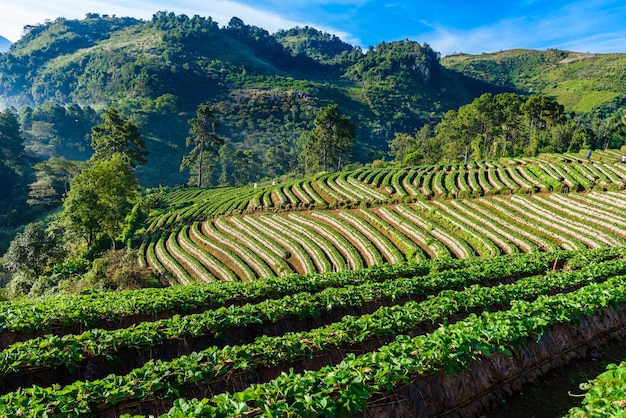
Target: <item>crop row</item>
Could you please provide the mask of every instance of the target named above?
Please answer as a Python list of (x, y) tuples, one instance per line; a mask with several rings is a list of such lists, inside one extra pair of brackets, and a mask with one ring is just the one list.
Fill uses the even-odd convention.
[(416, 199), (447, 198), (462, 198), (509, 194), (528, 194), (538, 192), (569, 192), (593, 190), (620, 190), (626, 187), (626, 167), (618, 163), (558, 161), (553, 158), (535, 158), (491, 163), (477, 163), (404, 168), (362, 168), (354, 171), (337, 173), (324, 173), (311, 178), (277, 184), (206, 190), (196, 189), (182, 189), (166, 192), (163, 209), (152, 211), (146, 230), (150, 233), (199, 220), (205, 220), (216, 216), (249, 213), (261, 211), (308, 210), (315, 208), (343, 208), (360, 204), (370, 205)]
[(442, 257), (466, 258), (476, 256), (491, 256), (519, 252), (552, 251), (556, 249), (577, 250), (607, 246), (622, 246), (626, 241), (626, 217), (620, 206), (626, 204), (626, 195), (622, 192), (594, 192), (586, 194), (561, 193), (485, 197), (475, 199), (421, 200), (411, 204), (397, 204), (369, 208), (245, 215), (216, 218), (152, 238), (157, 244), (143, 246), (142, 261), (160, 272), (163, 268), (183, 285), (192, 281), (250, 279), (290, 274), (324, 273), (346, 268), (355, 269), (379, 264)]
[[(49, 335), (14, 344), (0, 352), (0, 372), (3, 376), (33, 367), (44, 367), (55, 368), (62, 365), (71, 370), (78, 368), (84, 359), (100, 355), (110, 356), (121, 349), (149, 349), (167, 340), (174, 340), (207, 335), (217, 339), (233, 328), (272, 323), (291, 317), (298, 318), (309, 318), (341, 308), (362, 306), (367, 303), (380, 303), (385, 300), (394, 301), (406, 298), (422, 298), (443, 289), (463, 288), (467, 286), (492, 280), (505, 281), (532, 274), (542, 273), (549, 269), (550, 262), (544, 258), (519, 257), (521, 258), (495, 259), (463, 269), (435, 272), (425, 276), (405, 277), (383, 281), (374, 281), (337, 288), (331, 287), (313, 293), (303, 292), (292, 294), (279, 299), (268, 299), (259, 303), (225, 307), (200, 313), (173, 317), (152, 322), (144, 322), (125, 328), (111, 331), (92, 329), (79, 335), (71, 334), (60, 337)], [(626, 262), (619, 260), (604, 264), (603, 274), (626, 273)], [(592, 272), (585, 272), (586, 277), (593, 277)]]
[[(180, 395), (188, 387), (211, 381), (222, 376), (288, 361), (309, 358), (317, 352), (386, 336), (404, 335), (423, 323), (439, 322), (444, 318), (463, 312), (478, 312), (512, 304), (512, 310), (477, 317), (473, 315), (458, 324), (441, 327), (432, 334), (417, 337), (411, 341), (401, 337), (379, 351), (393, 350), (403, 360), (410, 353), (399, 346), (400, 342), (426, 344), (417, 348), (420, 352), (419, 363), (428, 370), (451, 367), (458, 367), (480, 353), (507, 352), (500, 348), (502, 344), (517, 342), (528, 335), (519, 333), (524, 327), (514, 328), (515, 321), (522, 321), (525, 326), (534, 324), (533, 333), (550, 323), (547, 317), (557, 321), (574, 321), (582, 311), (591, 312), (607, 300), (624, 300), (623, 276), (615, 276), (626, 268), (623, 259), (591, 266), (579, 272), (574, 271), (522, 279), (513, 284), (488, 287), (462, 285), (467, 277), (460, 279), (460, 291), (446, 291), (423, 301), (383, 308), (370, 315), (356, 317), (346, 316), (338, 323), (312, 330), (272, 337), (262, 337), (249, 344), (238, 346), (214, 347), (166, 362), (160, 361), (150, 362), (124, 376), (111, 375), (102, 379), (86, 382), (78, 381), (65, 387), (57, 387), (23, 389), (4, 395), (0, 400), (0, 413), (10, 415), (21, 413), (35, 415), (46, 409), (47, 416), (77, 416), (95, 413), (123, 402), (152, 396), (169, 397)], [(569, 295), (541, 298), (536, 302), (525, 304), (520, 299), (533, 299), (542, 294), (560, 291), (610, 277), (606, 285), (588, 286)], [(373, 352), (372, 362), (379, 361), (375, 368), (378, 379), (386, 375), (389, 358), (380, 358)], [(468, 346), (456, 341), (469, 329), (474, 333), (463, 336), (463, 341), (478, 338), (477, 344)], [(382, 386), (389, 387), (400, 383), (391, 379)], [(361, 358), (349, 355), (342, 364)], [(280, 377), (275, 381), (281, 385), (291, 383)], [(266, 389), (274, 386), (274, 382), (260, 385)], [(434, 346), (431, 338), (438, 339), (439, 346)], [(318, 372), (305, 373), (328, 373), (327, 367)], [(253, 386), (247, 393), (261, 386)], [(504, 325), (504, 330), (494, 329)], [(423, 351), (427, 346), (431, 351)], [(447, 358), (448, 363), (441, 364)]]
[[(508, 310), (471, 315), (466, 319), (449, 326), (443, 326), (431, 333), (413, 338), (401, 335), (394, 342), (360, 356), (348, 355), (338, 366), (326, 366), (319, 370), (300, 373), (285, 373), (273, 380), (232, 394), (226, 393), (191, 403), (199, 415), (216, 416), (260, 416), (339, 416), (352, 415), (366, 410), (368, 400), (380, 393), (388, 392), (433, 373), (453, 373), (497, 354), (511, 357), (515, 351), (537, 339), (554, 325), (574, 323), (607, 307), (614, 306), (626, 300), (626, 286), (622, 275), (598, 284), (591, 284), (574, 292), (552, 296), (540, 296), (535, 302), (518, 301)], [(180, 416), (183, 408), (189, 408), (190, 402), (181, 399), (167, 416)]]
[[(201, 310), (214, 309), (224, 306), (239, 305), (249, 302), (279, 297), (300, 292), (317, 292), (327, 288), (361, 284), (370, 281), (382, 281), (403, 277), (423, 276), (435, 272), (451, 271), (480, 265), (485, 261), (477, 258), (463, 259), (442, 258), (415, 262), (405, 262), (392, 265), (385, 264), (357, 270), (342, 270), (325, 274), (297, 275), (259, 279), (247, 282), (217, 281), (212, 283), (118, 292), (98, 292), (76, 295), (61, 295), (34, 300), (19, 300), (8, 302), (0, 302), (0, 336), (9, 339), (17, 333), (27, 334), (41, 332), (54, 333), (56, 328), (65, 327), (74, 328), (73, 333), (94, 327), (110, 329), (129, 321), (157, 319)], [(502, 259), (507, 263), (530, 262), (541, 260), (549, 264), (556, 258), (567, 260), (572, 258), (589, 257), (596, 259), (608, 259), (622, 256), (620, 248), (604, 248), (583, 252), (558, 251), (553, 253), (515, 254)]]

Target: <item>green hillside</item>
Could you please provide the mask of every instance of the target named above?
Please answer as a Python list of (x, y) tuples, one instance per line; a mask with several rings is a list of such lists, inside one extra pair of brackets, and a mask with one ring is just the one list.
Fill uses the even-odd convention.
[(247, 25), (235, 17), (222, 29), (209, 18), (180, 16), (159, 12), (149, 21), (91, 15), (80, 21), (61, 18), (32, 28), (9, 52), (0, 56), (0, 103), (5, 105), (39, 107), (51, 102), (66, 106), (72, 104), (102, 110), (113, 105), (138, 124), (152, 154), (148, 165), (138, 173), (144, 185), (183, 183), (186, 179), (177, 171), (188, 129), (187, 122), (200, 102), (211, 101), (225, 108), (221, 133), (234, 148), (254, 150), (262, 161), (269, 147), (285, 142), (292, 149), (299, 135), (310, 129), (317, 109), (334, 102), (356, 122), (358, 146), (356, 161), (369, 161), (386, 149), (388, 140), (397, 132), (415, 133), (425, 124), (435, 122), (446, 111), (467, 103), (484, 92), (501, 92), (499, 88), (463, 76), (440, 66), (437, 53), (425, 45), (407, 41), (382, 44), (367, 53), (313, 29), (295, 29), (272, 35), (263, 29)]
[[(0, 139), (0, 416), (53, 417), (233, 416), (366, 417), (484, 416), (508, 403), (505, 398), (557, 367), (570, 386), (543, 385), (550, 405), (523, 405), (537, 416), (564, 416), (580, 402), (578, 383), (594, 372), (569, 363), (586, 356), (605, 367), (604, 345), (626, 336), (626, 113), (625, 89), (626, 55), (517, 50), (474, 56), (460, 54), (443, 58), (427, 45), (412, 41), (383, 42), (366, 51), (312, 28), (294, 28), (273, 34), (234, 18), (223, 28), (209, 18), (157, 12), (150, 21), (90, 14), (81, 20), (58, 19), (27, 28), (24, 35), (0, 59)], [(609, 374), (589, 384), (588, 406), (602, 403), (601, 383)], [(611, 403), (611, 413), (623, 412), (623, 397)], [(180, 173), (181, 159), (191, 171)]]
[[(357, 135), (352, 162), (366, 163), (385, 155), (388, 141), (399, 133), (414, 135), (425, 125), (434, 126), (448, 110), (455, 110), (485, 93), (517, 92), (521, 94), (540, 93), (555, 97), (566, 109), (583, 116), (598, 112), (608, 117), (621, 107), (624, 97), (624, 56), (620, 54), (586, 54), (554, 50), (543, 51), (515, 50), (479, 55), (455, 55), (442, 58), (427, 45), (407, 40), (380, 44), (366, 51), (310, 27), (286, 29), (273, 34), (235, 18), (221, 28), (210, 17), (188, 16), (158, 11), (150, 21), (90, 14), (81, 20), (59, 19), (27, 28), (26, 34), (7, 53), (0, 55), (0, 104), (21, 109), (56, 105), (92, 108), (98, 113), (112, 105), (137, 124), (151, 152), (148, 164), (137, 171), (141, 182), (146, 186), (184, 184), (188, 177), (177, 169), (184, 153), (189, 120), (198, 104), (209, 101), (224, 109), (220, 119), (221, 133), (231, 150), (251, 150), (259, 164), (257, 180), (279, 174), (263, 168), (267, 152), (281, 146), (295, 153), (300, 135), (310, 130), (317, 110), (334, 102), (355, 122)], [(40, 124), (30, 128), (27, 110), (25, 132), (30, 138), (29, 150), (44, 159), (53, 156), (85, 158), (83, 139), (54, 134)], [(59, 132), (54, 120), (43, 120)]]
[(556, 98), (567, 110), (582, 114), (592, 112), (610, 112), (624, 105), (626, 98), (626, 54), (597, 54), (555, 50), (538, 51), (517, 49), (488, 54), (474, 55), (454, 55), (443, 58), (441, 62), (445, 67), (456, 70), (470, 77), (522, 92), (543, 93)]

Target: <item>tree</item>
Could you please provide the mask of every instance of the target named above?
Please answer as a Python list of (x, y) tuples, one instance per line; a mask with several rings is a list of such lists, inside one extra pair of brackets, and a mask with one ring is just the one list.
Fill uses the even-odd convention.
[(232, 179), (231, 184), (235, 186), (242, 186), (253, 182), (259, 180), (259, 172), (261, 165), (261, 161), (257, 153), (254, 150), (249, 149), (245, 150), (235, 150), (232, 161), (234, 169), (232, 175)]
[(526, 151), (526, 155), (536, 155), (547, 145), (549, 132), (550, 129), (563, 121), (565, 117), (562, 106), (555, 99), (542, 95), (537, 94), (529, 97), (521, 107), (521, 110), (526, 118), (529, 127), (530, 135), (530, 143)]
[(138, 197), (138, 183), (130, 165), (123, 155), (118, 153), (113, 155), (110, 159), (94, 162), (71, 180), (70, 189), (64, 202), (63, 216), (69, 230), (87, 239), (88, 248), (92, 246), (96, 239), (100, 238), (103, 234), (108, 236), (111, 241), (112, 248), (115, 249), (115, 239), (122, 230), (126, 216), (132, 208)]
[(145, 144), (141, 136), (137, 127), (129, 121), (122, 118), (116, 109), (110, 108), (105, 112), (103, 124), (92, 127), (92, 146), (94, 154), (91, 159), (93, 161), (100, 161), (110, 159), (113, 155), (118, 154), (122, 155), (125, 161), (133, 168), (139, 165), (143, 165), (148, 161), (144, 158), (149, 154), (145, 149)]
[(85, 163), (74, 161), (68, 161), (63, 158), (52, 158), (48, 160), (38, 163), (34, 165), (36, 181), (29, 185), (30, 189), (29, 196), (27, 203), (33, 206), (37, 205), (42, 206), (54, 206), (62, 202), (62, 197), (68, 193), (71, 180), (81, 171)]
[(616, 115), (612, 116), (601, 120), (594, 121), (592, 127), (597, 138), (597, 142), (598, 142), (594, 148), (600, 148), (604, 149), (611, 148), (619, 148), (624, 142), (623, 138), (626, 130), (626, 127), (622, 119)]
[(224, 143), (224, 139), (217, 136), (217, 132), (219, 125), (215, 119), (215, 106), (208, 103), (204, 103), (197, 107), (196, 117), (189, 120), (190, 128), (190, 136), (186, 140), (186, 146), (194, 146), (189, 154), (183, 158), (180, 168), (181, 171), (195, 164), (198, 171), (198, 176), (197, 187), (203, 186), (203, 178), (205, 169), (205, 154), (214, 157), (216, 156), (220, 147)]
[(394, 138), (387, 142), (390, 150), (389, 155), (393, 157), (395, 161), (400, 163), (404, 160), (405, 156), (415, 151), (416, 150), (417, 140), (408, 134), (404, 133), (395, 133)]
[(332, 104), (321, 109), (316, 117), (314, 124), (315, 126), (312, 132), (306, 136), (304, 146), (304, 155), (307, 171), (314, 171), (318, 170), (327, 171), (329, 167), (335, 167), (337, 171), (341, 170), (347, 159), (354, 142), (356, 136), (355, 127), (350, 118), (341, 114), (337, 104)]
[(283, 174), (292, 171), (296, 166), (297, 162), (297, 158), (292, 151), (287, 141), (283, 139), (279, 143), (269, 147), (265, 154), (265, 161), (264, 165), (266, 172), (269, 177), (278, 177)]
[(20, 126), (17, 115), (11, 108), (0, 112), (0, 162), (14, 170), (20, 170), (24, 164), (25, 150), (20, 131)]
[(63, 256), (65, 255), (60, 234), (48, 230), (42, 222), (26, 224), (24, 231), (16, 235), (3, 258), (4, 262), (3, 264), (6, 269), (14, 273), (20, 272), (27, 275), (32, 278), (36, 278), (45, 272), (47, 268), (62, 260)]
[[(27, 166), (25, 151), (19, 123), (16, 113), (10, 108), (0, 112), (0, 226), (8, 226), (15, 225), (19, 222), (20, 214), (23, 213), (22, 208), (25, 204), (27, 195), (27, 174), (26, 170)], [(6, 248), (4, 243), (0, 243), (0, 249)]]

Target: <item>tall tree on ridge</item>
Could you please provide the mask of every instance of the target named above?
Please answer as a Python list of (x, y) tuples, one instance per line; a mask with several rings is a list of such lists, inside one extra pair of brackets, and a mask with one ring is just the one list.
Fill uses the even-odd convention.
[(217, 136), (217, 132), (219, 125), (215, 119), (215, 106), (208, 103), (203, 103), (197, 107), (196, 117), (189, 120), (190, 128), (190, 136), (186, 140), (186, 146), (194, 146), (189, 154), (183, 158), (180, 168), (181, 171), (195, 164), (198, 170), (198, 177), (197, 186), (202, 187), (206, 152), (212, 156), (216, 156), (220, 147), (224, 143), (224, 139)]
[(312, 171), (318, 170), (327, 171), (329, 167), (334, 167), (338, 172), (342, 169), (356, 138), (355, 127), (350, 117), (342, 115), (339, 110), (338, 105), (332, 104), (321, 109), (316, 117), (314, 122), (315, 128), (305, 137), (304, 150), (307, 170)]
[(103, 124), (96, 126), (92, 128), (92, 146), (94, 153), (91, 159), (93, 161), (100, 161), (110, 159), (113, 155), (118, 153), (122, 155), (132, 168), (147, 163), (146, 157), (148, 153), (145, 149), (145, 144), (136, 125), (127, 120), (123, 119), (116, 109), (110, 108), (105, 112)]

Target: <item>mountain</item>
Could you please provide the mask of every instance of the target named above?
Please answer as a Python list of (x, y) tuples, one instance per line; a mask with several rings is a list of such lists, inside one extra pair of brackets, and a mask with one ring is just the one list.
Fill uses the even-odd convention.
[(593, 112), (606, 115), (626, 105), (626, 74), (623, 69), (626, 68), (626, 54), (594, 54), (550, 49), (543, 51), (516, 49), (488, 54), (472, 55), (459, 54), (445, 57), (441, 61), (442, 65), (472, 78), (502, 87), (524, 93), (535, 92), (542, 93), (556, 98), (567, 110), (582, 114)]
[(4, 53), (4, 52), (8, 51), (11, 45), (11, 42), (7, 39), (1, 36), (0, 37), (0, 53)]
[(487, 91), (498, 92), (503, 90), (440, 66), (438, 54), (426, 45), (408, 41), (383, 43), (366, 53), (333, 37), (310, 28), (298, 28), (272, 35), (263, 29), (247, 25), (235, 17), (222, 29), (212, 19), (159, 12), (149, 21), (92, 14), (82, 20), (57, 19), (29, 29), (8, 53), (0, 57), (0, 105), (39, 107), (51, 102), (65, 106), (75, 104), (100, 110), (113, 105), (138, 124), (151, 152), (149, 164), (138, 171), (144, 185), (175, 184), (186, 180), (177, 168), (186, 150), (184, 144), (189, 128), (187, 120), (194, 115), (197, 104), (207, 101), (218, 103), (223, 109), (221, 133), (234, 148), (253, 149), (261, 160), (271, 147), (285, 142), (292, 149), (299, 136), (311, 128), (317, 109), (334, 102), (356, 123), (360, 145), (355, 159), (366, 162), (380, 154), (395, 132), (416, 133), (424, 124), (433, 123), (447, 110), (454, 109)]
[[(30, 151), (42, 157), (88, 155), (88, 130), (83, 129), (93, 118), (93, 113), (113, 106), (139, 127), (151, 153), (147, 164), (136, 171), (142, 183), (148, 186), (186, 183), (189, 174), (178, 171), (182, 156), (189, 152), (184, 143), (189, 131), (188, 122), (199, 104), (208, 101), (219, 105), (220, 135), (231, 149), (250, 150), (259, 169), (258, 180), (281, 175), (282, 171), (263, 171), (267, 154), (286, 148), (294, 160), (300, 136), (311, 129), (318, 109), (332, 103), (338, 104), (341, 112), (351, 117), (357, 128), (357, 142), (352, 161), (367, 162), (386, 156), (387, 143), (397, 133), (415, 134), (425, 125), (435, 125), (448, 110), (455, 110), (485, 93), (518, 92), (544, 92), (564, 100), (568, 110), (588, 111), (620, 105), (625, 95), (620, 69), (624, 58), (621, 54), (587, 56), (565, 51), (504, 51), (497, 54), (441, 56), (427, 45), (407, 40), (382, 43), (366, 51), (310, 27), (288, 29), (273, 34), (235, 18), (222, 28), (209, 17), (179, 15), (159, 11), (149, 21), (92, 14), (81, 20), (58, 19), (27, 28), (24, 36), (5, 54), (0, 55), (0, 106), (13, 106), (19, 109)], [(83, 127), (70, 148), (61, 132), (70, 132), (72, 119)], [(223, 183), (231, 174), (225, 162), (214, 174), (213, 184)], [(63, 130), (48, 120), (63, 112)], [(232, 153), (227, 152), (220, 157), (226, 161)]]

